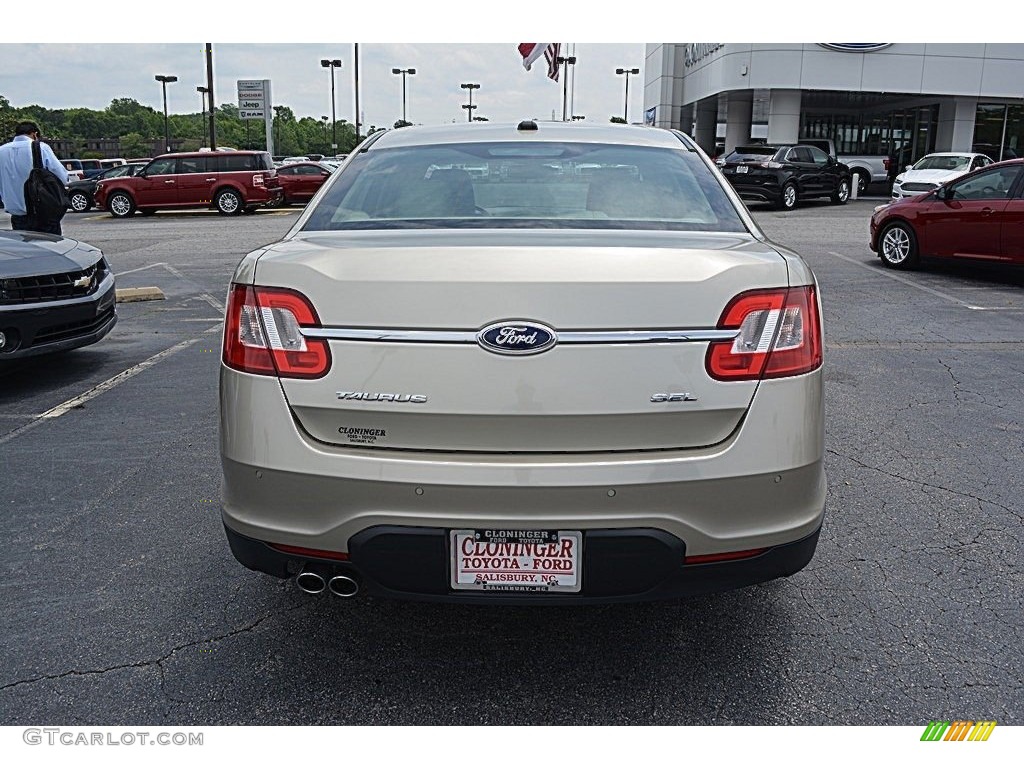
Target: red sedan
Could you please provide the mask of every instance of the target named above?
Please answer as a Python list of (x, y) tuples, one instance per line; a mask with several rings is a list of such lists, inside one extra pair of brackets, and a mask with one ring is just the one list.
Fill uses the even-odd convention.
[(870, 221), (871, 247), (886, 266), (896, 269), (911, 269), (918, 265), (922, 256), (980, 259), (1024, 263), (1024, 172), (1024, 159), (1016, 159), (993, 164), (948, 183), (928, 193), (894, 202), (876, 209)]
[(284, 190), (284, 198), (282, 202), (287, 205), (295, 203), (306, 203), (312, 198), (323, 184), (330, 176), (333, 169), (329, 166), (315, 162), (305, 162), (281, 166), (277, 171), (278, 179)]

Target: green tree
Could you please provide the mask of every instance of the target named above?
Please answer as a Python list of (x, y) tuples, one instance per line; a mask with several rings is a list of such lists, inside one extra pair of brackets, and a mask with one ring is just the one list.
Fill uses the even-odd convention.
[(125, 158), (148, 157), (152, 152), (152, 144), (142, 135), (135, 132), (131, 132), (120, 137), (121, 141), (121, 153)]
[(9, 100), (0, 94), (0, 143), (5, 143), (8, 139), (13, 137), (14, 129), (17, 121), (15, 111), (11, 106)]

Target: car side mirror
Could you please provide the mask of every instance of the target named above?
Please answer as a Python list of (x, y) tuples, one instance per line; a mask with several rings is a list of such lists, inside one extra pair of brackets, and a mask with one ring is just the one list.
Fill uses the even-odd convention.
[(905, 167), (905, 171), (909, 171), (913, 169), (913, 165), (909, 164)]

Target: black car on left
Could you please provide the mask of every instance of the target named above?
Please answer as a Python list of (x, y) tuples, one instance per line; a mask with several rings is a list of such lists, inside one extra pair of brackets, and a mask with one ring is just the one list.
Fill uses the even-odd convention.
[(0, 365), (7, 360), (53, 352), (65, 351), (95, 343), (108, 334), (117, 321), (114, 274), (101, 251), (86, 243), (49, 234), (20, 230), (16, 231), (0, 231)]
[(136, 175), (141, 169), (145, 167), (146, 163), (130, 163), (109, 168), (92, 177), (71, 182), (68, 186), (68, 194), (72, 211), (79, 212), (86, 212), (95, 205), (94, 193), (98, 182), (105, 179)]
[(732, 152), (715, 160), (718, 167), (743, 199), (768, 202), (783, 210), (793, 210), (801, 200), (826, 197), (836, 204), (845, 204), (849, 198), (851, 186), (850, 168), (816, 147), (797, 144), (761, 145), (739, 146)]

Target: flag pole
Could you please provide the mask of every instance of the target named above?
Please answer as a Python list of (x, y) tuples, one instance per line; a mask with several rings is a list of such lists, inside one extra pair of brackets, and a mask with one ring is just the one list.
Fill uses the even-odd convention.
[(570, 60), (569, 53), (568, 44), (564, 44), (564, 48), (565, 56), (563, 56), (563, 116), (562, 118), (563, 122), (568, 121), (568, 74), (569, 70), (568, 69)]
[(557, 62), (562, 65), (563, 89), (563, 121), (567, 121), (570, 119), (569, 110), (569, 66), (577, 64), (575, 55), (569, 55), (569, 44), (559, 44), (560, 52), (566, 54), (557, 56)]
[[(570, 87), (570, 97), (569, 110), (570, 122), (575, 112), (574, 104), (575, 92), (575, 68), (572, 69), (572, 81)], [(575, 44), (572, 44), (572, 49), (571, 54), (573, 59), (575, 60), (576, 56)]]

